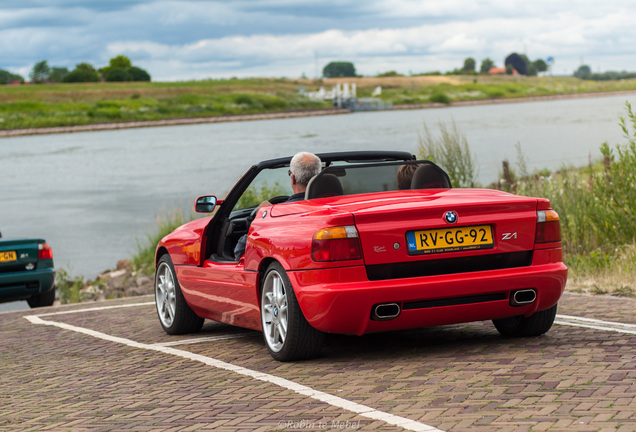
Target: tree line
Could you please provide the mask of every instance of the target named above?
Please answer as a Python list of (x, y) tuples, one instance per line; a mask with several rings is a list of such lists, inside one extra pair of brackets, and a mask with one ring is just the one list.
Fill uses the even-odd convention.
[[(507, 55), (504, 61), (505, 74), (514, 74), (516, 70), (519, 75), (536, 76), (538, 73), (547, 71), (548, 65), (543, 59), (539, 59), (532, 61), (524, 54), (519, 54), (515, 52)], [(477, 74), (476, 67), (476, 62), (474, 58), (469, 57), (464, 60), (464, 66), (460, 69), (455, 69), (451, 74)], [(496, 68), (495, 62), (488, 57), (481, 62), (479, 74), (485, 74), (489, 73), (491, 69)]]
[[(531, 62), (525, 54), (512, 53), (505, 57), (504, 63), (505, 74), (514, 74), (515, 72), (521, 75), (534, 76), (540, 73), (548, 70), (548, 63), (542, 59), (538, 59)], [(636, 78), (636, 72), (620, 71), (622, 72), (610, 71), (599, 73), (593, 73), (591, 69), (588, 65), (581, 65), (573, 74), (573, 76), (585, 80), (604, 81)], [(477, 72), (477, 63), (474, 58), (468, 57), (461, 68), (456, 68), (452, 71), (446, 72), (445, 75), (469, 75), (486, 74), (490, 73), (491, 69), (496, 68), (495, 62), (489, 58), (483, 59)], [(331, 62), (323, 68), (323, 77), (327, 78), (346, 77), (357, 77), (354, 63), (343, 61)], [(405, 76), (393, 70), (378, 74), (377, 77), (382, 77)], [(430, 72), (416, 75), (442, 75), (442, 72)]]
[(623, 71), (619, 72), (615, 71), (609, 71), (601, 73), (593, 73), (591, 69), (588, 65), (581, 65), (573, 75), (578, 78), (587, 80), (602, 81), (629, 79), (636, 78), (636, 72), (631, 72)]
[[(141, 68), (134, 66), (129, 58), (123, 55), (120, 55), (110, 59), (108, 66), (96, 69), (89, 63), (84, 62), (77, 64), (73, 70), (69, 70), (64, 67), (50, 67), (47, 60), (43, 60), (35, 64), (29, 74), (31, 81), (35, 83), (51, 83), (98, 82), (102, 81), (113, 82), (136, 81), (151, 81), (151, 77), (148, 72)], [(25, 82), (22, 76), (0, 69), (0, 84), (5, 84), (18, 81)]]
[[(541, 72), (547, 71), (549, 65), (542, 59), (538, 59), (531, 62), (525, 54), (511, 53), (505, 58), (504, 65), (506, 74), (511, 74), (516, 73), (529, 76), (534, 76)], [(457, 68), (452, 71), (446, 72), (446, 75), (488, 74), (492, 68), (496, 67), (495, 62), (489, 58), (482, 60), (479, 71), (476, 70), (477, 63), (474, 58), (468, 57), (461, 68)], [(339, 61), (335, 62), (331, 62), (323, 68), (323, 77), (327, 78), (342, 77), (353, 77), (357, 76), (353, 63), (344, 61)], [(394, 70), (377, 75), (386, 77), (391, 76), (402, 76)], [(441, 72), (432, 72), (425, 75), (441, 75)]]

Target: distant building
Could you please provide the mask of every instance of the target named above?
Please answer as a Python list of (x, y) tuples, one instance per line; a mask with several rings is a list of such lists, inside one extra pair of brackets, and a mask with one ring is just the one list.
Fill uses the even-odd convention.
[[(392, 102), (385, 102), (379, 98), (357, 98), (357, 87), (355, 83), (352, 83), (351, 86), (347, 83), (342, 84), (338, 83), (330, 91), (321, 86), (317, 92), (306, 92), (303, 87), (298, 92), (312, 99), (319, 100), (331, 100), (335, 106), (353, 111), (366, 111), (392, 109)], [(382, 89), (379, 85), (373, 92), (372, 96), (377, 96), (381, 95)]]

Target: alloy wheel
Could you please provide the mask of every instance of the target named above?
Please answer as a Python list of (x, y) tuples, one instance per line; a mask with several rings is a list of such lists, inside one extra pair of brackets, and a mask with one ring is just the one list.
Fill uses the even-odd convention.
[(159, 318), (163, 326), (167, 328), (171, 326), (175, 318), (176, 302), (176, 291), (174, 279), (171, 269), (165, 262), (162, 262), (157, 270), (157, 275), (155, 283), (155, 299)]
[(279, 273), (275, 270), (269, 272), (263, 285), (262, 300), (262, 320), (263, 330), (267, 344), (273, 352), (277, 352), (281, 350), (286, 340), (288, 323), (288, 303), (287, 292), (284, 281)]

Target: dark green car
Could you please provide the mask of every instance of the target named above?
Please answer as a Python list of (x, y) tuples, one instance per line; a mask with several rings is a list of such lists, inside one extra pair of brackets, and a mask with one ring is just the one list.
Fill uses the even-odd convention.
[(55, 299), (55, 273), (51, 247), (42, 239), (6, 239), (0, 238), (0, 303), (21, 300), (26, 300), (31, 308), (52, 305)]

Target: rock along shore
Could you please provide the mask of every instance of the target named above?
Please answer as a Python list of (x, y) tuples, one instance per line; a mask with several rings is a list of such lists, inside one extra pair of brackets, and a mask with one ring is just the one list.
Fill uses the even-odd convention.
[(143, 295), (152, 294), (154, 291), (154, 282), (153, 277), (134, 270), (130, 259), (123, 259), (117, 262), (116, 269), (104, 271), (97, 276), (95, 280), (89, 280), (84, 283), (79, 292), (81, 302), (100, 301), (108, 299), (133, 297)]

